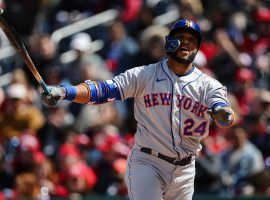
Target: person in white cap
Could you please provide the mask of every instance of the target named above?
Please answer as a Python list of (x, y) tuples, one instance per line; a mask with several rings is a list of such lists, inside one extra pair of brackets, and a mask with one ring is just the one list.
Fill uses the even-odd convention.
[(43, 126), (45, 121), (44, 116), (40, 110), (31, 104), (28, 100), (28, 92), (26, 88), (23, 84), (17, 83), (13, 83), (7, 87), (6, 94), (6, 101), (7, 103), (4, 109), (4, 112), (0, 114), (0, 131), (2, 135), (5, 139), (10, 139), (15, 136), (18, 137), (23, 131), (28, 130), (32, 133), (34, 133)]
[(86, 77), (89, 73), (94, 74), (91, 72), (95, 72), (94, 76), (97, 77), (94, 79), (104, 80), (111, 77), (111, 74), (107, 68), (104, 60), (98, 54), (94, 53), (96, 50), (95, 44), (92, 40), (91, 36), (87, 33), (82, 32), (75, 34), (72, 38), (70, 44), (70, 49), (74, 51), (75, 51), (75, 55), (74, 60), (66, 64), (68, 65), (65, 69), (66, 74), (66, 78), (73, 84), (77, 84), (81, 82), (84, 78), (88, 78), (90, 77)]

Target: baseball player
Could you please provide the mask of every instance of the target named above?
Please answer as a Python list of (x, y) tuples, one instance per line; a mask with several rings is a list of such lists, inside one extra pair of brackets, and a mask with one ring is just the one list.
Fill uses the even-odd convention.
[(195, 162), (196, 155), (201, 149), (200, 140), (207, 136), (209, 125), (212, 118), (221, 127), (230, 127), (234, 121), (234, 115), (227, 98), (226, 88), (216, 80), (203, 73), (192, 64), (201, 43), (201, 32), (199, 27), (193, 20), (181, 19), (173, 25), (166, 39), (165, 51), (168, 57), (162, 61), (145, 66), (132, 68), (110, 80), (102, 81), (94, 81), (88, 80), (76, 86), (63, 85), (55, 87), (50, 87), (50, 94), (41, 93), (44, 102), (49, 105), (54, 105), (61, 99), (82, 103), (100, 104), (115, 100), (123, 101), (128, 98), (134, 98), (134, 114), (138, 124), (135, 136), (135, 144), (129, 156), (125, 179), (129, 194), (130, 200), (191, 200), (194, 192)]

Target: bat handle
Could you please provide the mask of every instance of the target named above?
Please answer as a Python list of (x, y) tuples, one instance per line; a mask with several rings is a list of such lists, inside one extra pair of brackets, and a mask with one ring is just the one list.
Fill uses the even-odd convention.
[(50, 92), (46, 84), (42, 79), (40, 83), (40, 84), (44, 91), (44, 92), (46, 95), (50, 94)]

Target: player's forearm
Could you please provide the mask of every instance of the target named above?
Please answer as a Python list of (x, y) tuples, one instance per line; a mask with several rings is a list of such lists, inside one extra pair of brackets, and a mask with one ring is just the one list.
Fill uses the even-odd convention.
[(90, 92), (89, 88), (86, 83), (82, 83), (76, 86), (72, 86), (64, 85), (60, 86), (62, 94), (62, 98), (61, 99), (67, 100), (78, 103), (85, 104), (83, 103), (88, 103), (90, 100)]
[(76, 86), (65, 85), (57, 86), (59, 87), (53, 86), (49, 86), (48, 88), (50, 92), (48, 93), (47, 94), (44, 90), (41, 94), (41, 97), (45, 104), (49, 106), (55, 106), (59, 100), (66, 100), (74, 102), (83, 104), (87, 103), (96, 104), (100, 104), (105, 103), (111, 101), (115, 99), (117, 100), (121, 100), (120, 93), (120, 92), (117, 85), (113, 80), (99, 81), (94, 81), (88, 80)]
[(60, 87), (64, 89), (63, 94), (63, 98), (61, 99), (68, 100), (73, 102), (82, 103), (87, 103), (89, 102), (94, 104), (98, 104), (105, 103), (112, 100), (116, 99), (120, 100), (120, 94), (118, 89), (116, 83), (111, 80), (103, 81), (92, 81), (88, 80), (84, 82), (86, 83), (82, 83), (76, 86), (73, 86), (63, 85)]

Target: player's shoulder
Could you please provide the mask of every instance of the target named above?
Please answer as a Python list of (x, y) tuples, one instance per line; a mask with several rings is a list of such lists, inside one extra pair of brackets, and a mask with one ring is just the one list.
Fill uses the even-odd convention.
[(156, 62), (158, 63), (153, 63), (145, 65), (137, 66), (133, 68), (132, 67), (129, 71), (136, 73), (140, 73), (143, 72), (145, 74), (153, 75), (153, 74), (157, 69), (157, 68), (160, 64), (160, 62)]
[(159, 65), (160, 67), (160, 63), (163, 61), (159, 61), (159, 62), (147, 64), (142, 66), (139, 66), (139, 68), (141, 68), (145, 70), (150, 70), (148, 71), (155, 70)]
[(199, 75), (200, 73), (200, 79), (202, 83), (204, 86), (215, 85), (221, 85), (221, 83), (214, 77), (213, 76), (206, 73), (197, 68), (196, 67), (196, 71)]

